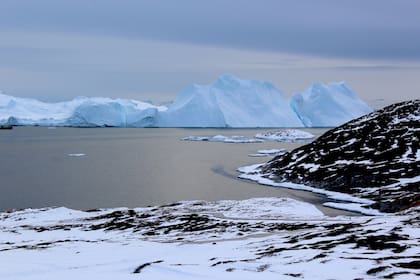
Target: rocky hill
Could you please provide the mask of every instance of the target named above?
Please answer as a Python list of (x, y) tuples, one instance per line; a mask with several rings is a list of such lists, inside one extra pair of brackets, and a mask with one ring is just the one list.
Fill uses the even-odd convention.
[(278, 181), (286, 181), (303, 184), (332, 191), (348, 193), (361, 198), (367, 198), (375, 201), (372, 207), (384, 212), (396, 212), (419, 204), (420, 198), (420, 151), (419, 147), (420, 131), (420, 100), (414, 100), (391, 105), (381, 110), (368, 114), (329, 131), (311, 143), (279, 156), (261, 167), (259, 172), (265, 177)]

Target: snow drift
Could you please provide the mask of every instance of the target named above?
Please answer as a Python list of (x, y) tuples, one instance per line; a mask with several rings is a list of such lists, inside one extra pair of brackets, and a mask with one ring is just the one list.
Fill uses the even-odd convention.
[(78, 97), (70, 101), (53, 103), (42, 102), (34, 99), (16, 97), (0, 94), (0, 124), (23, 125), (59, 126), (93, 127), (97, 126), (132, 127), (301, 127), (333, 127), (372, 111), (345, 83), (314, 84), (306, 92), (295, 94), (290, 101), (270, 83), (251, 80), (242, 80), (230, 75), (222, 75), (214, 83), (207, 85), (193, 85), (183, 91), (169, 107), (157, 106), (144, 102), (134, 100), (97, 97)]

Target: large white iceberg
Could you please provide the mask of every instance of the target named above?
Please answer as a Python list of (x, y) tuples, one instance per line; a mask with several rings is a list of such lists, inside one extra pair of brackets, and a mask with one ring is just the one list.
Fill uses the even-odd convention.
[(62, 126), (92, 127), (96, 126), (133, 127), (301, 127), (333, 127), (372, 111), (345, 83), (317, 84), (312, 85), (307, 91), (293, 95), (290, 101), (277, 89), (270, 83), (251, 80), (242, 80), (229, 75), (223, 75), (210, 85), (193, 85), (179, 95), (177, 99), (168, 107), (162, 106), (157, 106), (144, 102), (134, 100), (97, 97), (78, 97), (70, 101), (53, 103), (42, 102), (34, 99), (14, 97), (0, 93), (0, 124), (23, 125)]
[(193, 85), (180, 94), (173, 104), (167, 110), (159, 115), (159, 126), (174, 127), (301, 127), (302, 124), (290, 107), (287, 98), (277, 89), (271, 83), (251, 80), (242, 80), (230, 75), (223, 75), (210, 85)]
[(155, 106), (148, 103), (133, 100), (96, 97), (91, 98), (85, 97), (78, 97), (70, 101), (53, 103), (42, 102), (34, 99), (14, 97), (0, 93), (0, 123), (6, 123), (16, 125), (66, 126), (90, 127), (95, 126), (141, 127), (148, 126), (155, 126), (156, 114), (160, 111), (166, 110), (166, 107), (160, 106)]
[(290, 105), (297, 115), (305, 127), (335, 127), (356, 118), (371, 112), (373, 111), (368, 105), (359, 98), (345, 82), (341, 82), (337, 83), (331, 83), (327, 84), (315, 83), (302, 93), (297, 93), (292, 96), (290, 101)]

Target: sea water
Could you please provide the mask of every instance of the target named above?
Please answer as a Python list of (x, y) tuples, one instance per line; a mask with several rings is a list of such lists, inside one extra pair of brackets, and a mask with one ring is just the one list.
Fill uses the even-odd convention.
[[(249, 181), (238, 179), (237, 167), (268, 161), (272, 157), (249, 157), (262, 149), (293, 149), (303, 144), (298, 142), (273, 142), (238, 144), (228, 143), (180, 141), (185, 136), (239, 135), (251, 138), (257, 134), (271, 129), (191, 129), (169, 128), (79, 128), (16, 127), (12, 130), (0, 130), (0, 210), (15, 209), (33, 207), (64, 206), (76, 209), (83, 209), (117, 207), (139, 207), (165, 204), (183, 200), (203, 200), (244, 199), (254, 197), (288, 197), (311, 202), (317, 205), (326, 200), (321, 196), (306, 192), (263, 186)], [(324, 129), (304, 129), (318, 136), (327, 130)]]

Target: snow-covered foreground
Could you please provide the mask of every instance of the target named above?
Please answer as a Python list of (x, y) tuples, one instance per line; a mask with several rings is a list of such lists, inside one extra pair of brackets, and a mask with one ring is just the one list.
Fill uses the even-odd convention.
[(78, 97), (70, 101), (54, 103), (42, 102), (34, 99), (14, 97), (0, 93), (0, 124), (21, 125), (95, 127), (111, 126), (116, 127), (302, 127), (321, 126), (330, 127), (338, 125), (372, 111), (345, 83), (333, 83), (326, 85), (316, 84), (303, 93), (296, 93), (290, 101), (271, 83), (252, 80), (242, 80), (230, 75), (222, 75), (215, 82), (208, 85), (193, 85), (179, 94), (176, 100), (168, 106), (157, 106), (144, 102), (133, 100), (98, 97)]
[(325, 216), (312, 205), (285, 198), (257, 198), (240, 201), (221, 201), (215, 202), (187, 201), (164, 206), (132, 209), (107, 209), (84, 212), (61, 208), (32, 209), (0, 214), (0, 279), (175, 279), (376, 279), (380, 278), (413, 279), (419, 276), (419, 207), (399, 214), (379, 216), (347, 216), (331, 217)]

